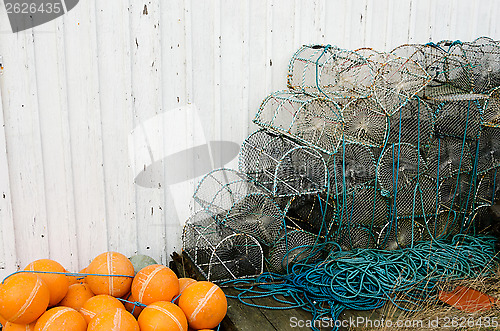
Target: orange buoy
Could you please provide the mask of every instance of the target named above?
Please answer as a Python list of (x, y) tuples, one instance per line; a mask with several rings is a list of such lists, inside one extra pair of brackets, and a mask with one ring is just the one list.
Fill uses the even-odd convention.
[(188, 323), (186, 317), (181, 309), (176, 305), (170, 302), (164, 301), (160, 301), (146, 306), (139, 316), (138, 321), (141, 331), (170, 331), (175, 330), (184, 331), (188, 331)]
[(117, 298), (107, 295), (97, 295), (87, 300), (80, 309), (80, 313), (82, 314), (85, 319), (87, 323), (90, 323), (91, 319), (100, 313), (109, 309), (119, 308), (125, 310), (124, 306)]
[[(67, 275), (69, 285), (80, 283), (86, 283), (86, 277), (84, 276), (75, 276)], [(78, 272), (78, 273), (82, 274), (87, 273), (86, 270), (86, 268), (83, 269)]]
[(56, 307), (48, 310), (39, 318), (35, 325), (34, 331), (87, 331), (87, 324), (85, 320), (80, 313), (73, 309), (68, 307)]
[(177, 277), (171, 269), (162, 265), (157, 264), (155, 265), (151, 265), (144, 268), (137, 273), (132, 283), (132, 290), (131, 290), (133, 297), (142, 303), (147, 305), (159, 301), (171, 301), (179, 292), (179, 282)]
[(2, 331), (34, 331), (35, 326), (35, 322), (34, 322), (30, 324), (17, 324), (9, 322), (7, 322), (3, 328)]
[(189, 286), (185, 289), (179, 299), (179, 306), (185, 314), (188, 320), (189, 326), (195, 329), (208, 329), (215, 328), (222, 320), (226, 314), (227, 310), (227, 300), (222, 290), (216, 285), (210, 282), (204, 281), (200, 281)]
[[(182, 294), (183, 290), (192, 284), (196, 283), (197, 282), (195, 279), (189, 278), (179, 278), (179, 294)], [(179, 298), (177, 298), (174, 303), (177, 304), (178, 304)]]
[(94, 317), (91, 321), (88, 326), (88, 331), (140, 331), (139, 325), (134, 316), (127, 311), (123, 309), (117, 308), (113, 308), (100, 313)]
[(38, 317), (44, 313), (47, 308), (49, 303), (50, 293), (48, 286), (41, 278), (34, 274), (30, 273), (17, 273), (7, 278), (0, 287), (0, 313), (7, 321), (18, 324), (29, 324), (35, 321)]
[(106, 252), (96, 257), (86, 269), (87, 273), (91, 274), (120, 275), (129, 276), (131, 277), (107, 276), (86, 276), (86, 280), (95, 295), (105, 294), (117, 297), (121, 297), (131, 290), (130, 288), (134, 274), (134, 268), (129, 259), (122, 254), (115, 252)]
[[(69, 284), (67, 276), (63, 274), (34, 273), (39, 277), (46, 283), (49, 289), (50, 293), (49, 307), (53, 306), (63, 299), (66, 294), (68, 290)], [(26, 266), (25, 271), (32, 271), (55, 272), (64, 273), (66, 271), (62, 265), (57, 262), (53, 260), (47, 259), (41, 259), (33, 262)]]
[(64, 298), (59, 302), (59, 306), (63, 306), (72, 308), (78, 311), (80, 311), (81, 308), (86, 301), (94, 296), (93, 292), (90, 289), (89, 285), (85, 283), (75, 283), (77, 284), (69, 285), (68, 292)]
[[(127, 302), (123, 302), (124, 306), (125, 306), (126, 310), (133, 314), (134, 317), (137, 318), (144, 308), (143, 306), (135, 305), (131, 303)], [(121, 299), (124, 299), (131, 302), (137, 302), (137, 300), (133, 297), (134, 296), (130, 293), (125, 296)]]
[(0, 315), (0, 325), (5, 326), (5, 325), (7, 322), (7, 321), (4, 317)]

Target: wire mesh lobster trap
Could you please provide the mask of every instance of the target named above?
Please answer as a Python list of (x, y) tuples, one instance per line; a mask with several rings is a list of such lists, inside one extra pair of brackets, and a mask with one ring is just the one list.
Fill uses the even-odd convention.
[(473, 159), (471, 154), (472, 146), (470, 143), (462, 139), (451, 137), (437, 137), (432, 142), (426, 157), (426, 162), (428, 166), (427, 173), (430, 176), (437, 179), (444, 179), (458, 174), (461, 172), (468, 172), (473, 170)]
[(424, 232), (424, 227), (413, 219), (401, 218), (394, 218), (393, 222), (389, 222), (381, 229), (377, 243), (379, 249), (389, 250), (393, 250), (408, 247), (421, 240)]
[(382, 147), (385, 141), (388, 127), (387, 118), (379, 104), (372, 98), (361, 98), (352, 101), (343, 108), (341, 113), (344, 121), (344, 134), (343, 138), (348, 141), (363, 144), (372, 147)]
[(370, 88), (373, 82), (375, 72), (368, 62), (360, 55), (356, 52), (341, 49), (335, 46), (327, 45), (307, 45), (300, 48), (292, 57), (289, 65), (288, 78), (288, 86), (290, 89), (320, 97), (326, 97), (332, 99), (349, 99), (361, 97), (365, 97), (371, 94)]
[(430, 75), (416, 62), (406, 58), (395, 58), (389, 60), (380, 67), (375, 77), (372, 89), (374, 97), (380, 105), (386, 114), (390, 116), (396, 112), (411, 99), (429, 83), (431, 79)]
[(500, 189), (500, 171), (496, 168), (497, 169), (492, 169), (478, 176), (478, 181), (477, 190), (475, 194), (474, 200), (474, 204), (476, 208), (492, 206), (498, 200)]
[(430, 217), (426, 219), (419, 219), (419, 223), (423, 226), (422, 239), (425, 240), (433, 240), (450, 238), (459, 233), (462, 232), (463, 226), (467, 218), (467, 217), (464, 213), (460, 213), (452, 210), (446, 210), (438, 209), (435, 215)]
[(278, 91), (270, 95), (264, 100), (257, 113), (254, 122), (260, 126), (292, 138), (304, 145), (316, 148), (325, 153), (330, 154), (335, 153), (340, 143), (343, 133), (343, 123), (338, 104), (330, 100), (324, 98), (312, 97), (305, 94), (288, 91)]
[(480, 174), (500, 166), (500, 127), (483, 127), (480, 138), (478, 142), (477, 153), (477, 172)]
[(493, 89), (489, 95), (487, 103), (484, 108), (484, 112), (482, 121), (482, 125), (485, 126), (496, 127), (500, 127), (500, 87), (496, 87), (498, 88)]
[(424, 148), (428, 147), (434, 133), (434, 120), (432, 108), (424, 101), (418, 97), (414, 97), (406, 103), (396, 112), (389, 116), (388, 121), (388, 126), (387, 143), (391, 144), (396, 143), (407, 143)]
[(356, 222), (348, 222), (339, 229), (338, 234), (336, 241), (340, 246), (342, 250), (367, 249), (373, 249), (377, 248), (378, 234), (380, 228), (367, 226), (355, 223)]
[(395, 143), (397, 144), (392, 144), (386, 148), (380, 158), (377, 169), (377, 179), (381, 187), (387, 195), (392, 196), (399, 190), (400, 190), (407, 186), (411, 185), (420, 173), (424, 173), (427, 167), (423, 158), (416, 147), (407, 143)]
[(359, 187), (337, 198), (338, 222), (339, 226), (343, 228), (347, 224), (358, 224), (369, 228), (372, 226), (382, 227), (388, 220), (388, 202), (386, 198), (382, 196), (380, 190), (372, 186), (362, 186), (364, 187)]
[(486, 99), (482, 97), (478, 99), (474, 99), (452, 100), (440, 103), (436, 108), (435, 117), (435, 130), (437, 135), (454, 137), (459, 138), (464, 138), (470, 140), (477, 140), (480, 134), (483, 111), (483, 109)]
[(287, 223), (290, 228), (301, 229), (318, 235), (322, 237), (329, 238), (334, 235), (338, 228), (336, 217), (336, 205), (334, 200), (325, 193), (324, 194), (295, 196), (290, 200), (286, 209), (286, 219)]
[(208, 281), (214, 282), (253, 276), (260, 275), (263, 271), (264, 260), (262, 248), (258, 241), (253, 237), (249, 235), (241, 233), (237, 233), (219, 223), (211, 214), (204, 210), (200, 210), (188, 219), (185, 225), (183, 233), (183, 250), (191, 259)]
[[(465, 90), (475, 93), (488, 93), (494, 88), (500, 85), (500, 45), (495, 41), (490, 38), (482, 37), (470, 42), (458, 42), (449, 48), (449, 53), (455, 53), (463, 55), (467, 62), (467, 71), (469, 75), (468, 80), (468, 84), (459, 87)], [(467, 81), (464, 79), (462, 83)]]
[(441, 181), (439, 186), (440, 198), (440, 205), (443, 210), (452, 210), (461, 213), (469, 213), (472, 211), (475, 192), (476, 192), (477, 184), (476, 176), (473, 176), (471, 173), (465, 172), (445, 179)]
[(236, 171), (228, 169), (217, 169), (206, 175), (200, 182), (195, 192), (194, 197), (195, 201), (212, 215), (222, 224), (237, 232), (245, 233), (254, 237), (260, 242), (266, 245), (272, 244), (281, 234), (284, 229), (285, 224), (284, 219), (284, 213), (273, 199), (265, 193), (264, 189), (260, 187), (253, 182), (245, 175)]
[(376, 165), (374, 156), (371, 149), (367, 146), (358, 143), (344, 142), (339, 148), (337, 153), (331, 156), (328, 160), (327, 165), (330, 176), (330, 182), (331, 194), (337, 196), (351, 191), (355, 188), (362, 185), (366, 185), (374, 182), (375, 178)]
[(435, 214), (436, 211), (440, 203), (440, 199), (437, 182), (436, 180), (428, 176), (423, 175), (409, 184), (401, 189), (397, 190), (396, 194), (392, 197), (390, 202), (391, 214), (393, 218), (412, 218)]
[(274, 243), (269, 252), (268, 263), (270, 270), (279, 273), (290, 273), (293, 265), (299, 263), (315, 263), (322, 257), (322, 253), (318, 246), (322, 243), (323, 239), (317, 235), (300, 229), (289, 229)]
[(323, 156), (316, 150), (310, 147), (299, 145), (285, 136), (273, 134), (262, 129), (251, 134), (242, 144), (239, 157), (239, 170), (268, 190), (275, 197), (291, 196), (305, 194), (313, 194), (325, 191), (328, 185), (328, 173)]

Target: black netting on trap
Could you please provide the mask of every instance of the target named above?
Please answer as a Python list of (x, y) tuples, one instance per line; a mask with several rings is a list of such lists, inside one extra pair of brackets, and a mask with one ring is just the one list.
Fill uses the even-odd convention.
[(426, 163), (415, 146), (407, 143), (390, 144), (382, 154), (379, 161), (377, 171), (377, 179), (382, 189), (389, 195), (393, 196), (396, 191), (412, 184), (412, 183), (420, 173), (424, 173), (426, 169)]
[(337, 221), (340, 227), (344, 227), (348, 224), (359, 224), (367, 227), (376, 226), (383, 226), (388, 220), (388, 202), (386, 198), (382, 196), (379, 190), (371, 186), (366, 186), (364, 187), (358, 187), (350, 192), (336, 198), (338, 214)]
[(325, 153), (330, 154), (335, 153), (341, 140), (343, 133), (343, 125), (339, 107), (335, 102), (322, 98), (312, 97), (304, 94), (287, 91), (280, 91), (272, 94), (265, 99), (258, 111), (254, 122), (262, 127), (273, 130), (281, 134), (286, 135), (304, 145), (314, 147)]
[(228, 169), (218, 169), (211, 172), (204, 177), (199, 184), (195, 192), (194, 197), (195, 201), (206, 210), (216, 217), (219, 222), (235, 231), (247, 234), (254, 237), (262, 243), (268, 245), (272, 244), (281, 234), (284, 228), (284, 215), (282, 211), (275, 201), (265, 193), (264, 189), (255, 184), (245, 175), (236, 171)]
[(377, 244), (379, 249), (390, 250), (395, 250), (395, 249), (408, 247), (417, 242), (422, 240), (423, 231), (424, 229), (422, 225), (413, 219), (401, 218), (402, 219), (396, 218), (392, 221), (387, 223), (381, 230), (379, 235)]
[(473, 100), (456, 100), (443, 102), (438, 105), (436, 109), (435, 130), (437, 135), (464, 138), (470, 140), (478, 140), (480, 133), (484, 102), (485, 104), (485, 99), (477, 99)]
[(337, 242), (340, 246), (342, 250), (365, 249), (372, 249), (377, 248), (378, 232), (379, 228), (375, 227), (371, 227), (350, 222), (343, 225), (339, 230), (337, 238)]
[(498, 88), (493, 89), (491, 93), (489, 94), (487, 103), (484, 108), (484, 112), (482, 122), (484, 126), (500, 127), (500, 87), (496, 87)]
[(453, 210), (462, 213), (471, 213), (472, 208), (477, 185), (476, 176), (472, 176), (471, 173), (460, 173), (460, 174), (445, 179), (440, 182), (439, 190), (440, 194), (440, 206), (442, 206), (444, 210)]
[(372, 98), (361, 98), (353, 101), (346, 105), (342, 110), (342, 115), (344, 122), (344, 136), (346, 140), (374, 147), (382, 147), (386, 139), (388, 123), (387, 122), (387, 118), (379, 104)]
[(251, 236), (246, 234), (238, 233), (222, 225), (207, 211), (201, 210), (189, 218), (184, 226), (183, 237), (183, 250), (191, 259), (208, 281), (220, 281), (258, 275), (263, 272), (263, 252), (261, 246), (257, 240)]
[(399, 142), (404, 143), (409, 143), (415, 146), (427, 147), (434, 132), (434, 126), (433, 113), (431, 107), (425, 102), (419, 98), (415, 97), (402, 106), (398, 111), (389, 116), (389, 129), (387, 142), (390, 144)]
[(500, 193), (500, 172), (497, 167), (496, 169), (492, 169), (478, 176), (477, 190), (475, 194), (474, 201), (476, 208), (486, 206), (492, 206), (498, 198)]
[(457, 43), (450, 49), (450, 53), (457, 53), (462, 54), (466, 59), (469, 68), (470, 91), (476, 93), (487, 93), (493, 89), (500, 85), (500, 45), (491, 39), (482, 37), (470, 42)]
[(422, 175), (403, 188), (397, 190), (396, 194), (391, 198), (390, 205), (392, 218), (412, 218), (427, 215), (435, 214), (435, 212), (439, 206), (440, 200), (437, 182), (436, 180), (430, 177)]
[(311, 95), (333, 99), (348, 99), (368, 96), (371, 92), (370, 87), (372, 84), (375, 72), (365, 58), (355, 52), (341, 49), (335, 46), (313, 45), (308, 45), (300, 48), (292, 57), (289, 65), (288, 80), (288, 88)]
[(406, 58), (394, 58), (389, 60), (381, 66), (375, 77), (373, 87), (372, 87), (375, 98), (387, 115), (392, 115), (397, 111), (407, 102), (411, 99), (428, 84), (431, 79), (430, 75), (416, 62)]
[(250, 135), (244, 142), (241, 148), (239, 158), (239, 170), (264, 187), (272, 194), (277, 197), (319, 193), (325, 190), (328, 185), (328, 175), (325, 161), (320, 153), (311, 147), (301, 146), (284, 136), (276, 135), (264, 130), (259, 130)]
[(430, 217), (425, 220), (421, 219), (420, 222), (424, 228), (423, 229), (422, 240), (433, 240), (450, 238), (459, 233), (462, 232), (463, 225), (466, 220), (466, 215), (452, 210), (450, 211), (446, 211), (438, 210), (436, 215)]
[(473, 170), (473, 159), (471, 153), (471, 145), (466, 141), (465, 143), (462, 139), (451, 137), (437, 137), (432, 142), (426, 157), (426, 162), (428, 166), (427, 173), (430, 177), (442, 179), (454, 176), (461, 172), (468, 172)]
[(336, 196), (349, 192), (353, 189), (361, 185), (369, 184), (375, 180), (375, 167), (376, 165), (374, 155), (369, 147), (358, 143), (347, 143), (341, 144), (337, 153), (329, 157), (327, 164), (330, 176), (330, 185), (331, 193)]
[(477, 172), (482, 173), (500, 166), (500, 127), (483, 127), (480, 138), (478, 143), (477, 158)]
[(286, 272), (286, 273), (290, 272), (293, 265), (297, 263), (316, 263), (322, 256), (317, 247), (323, 240), (315, 234), (302, 230), (288, 229), (273, 245), (270, 249), (268, 259), (268, 264), (271, 271), (281, 273)]
[(327, 194), (320, 194), (322, 195), (299, 196), (293, 197), (286, 212), (286, 219), (287, 223), (290, 227), (299, 228), (309, 232), (317, 234), (323, 237), (331, 237), (337, 230), (338, 226), (336, 220), (336, 208), (334, 200), (330, 197), (327, 205)]

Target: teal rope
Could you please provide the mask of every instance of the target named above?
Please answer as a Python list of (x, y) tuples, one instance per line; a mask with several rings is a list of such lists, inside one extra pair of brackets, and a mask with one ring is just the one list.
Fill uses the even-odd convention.
[(30, 273), (51, 274), (59, 274), (69, 276), (81, 277), (92, 276), (113, 277), (121, 277), (134, 278), (134, 276), (127, 275), (103, 274), (80, 273), (63, 272), (43, 271), (42, 271), (18, 270), (20, 271), (18, 271), (14, 272), (5, 277), (3, 281), (2, 280), (2, 284), (10, 277), (16, 274), (23, 273)]
[[(284, 275), (265, 273), (253, 279), (240, 279), (223, 282), (220, 287), (229, 285), (239, 291), (238, 295), (226, 295), (239, 300), (248, 306), (278, 310), (300, 308), (312, 313), (313, 319), (332, 318), (336, 320), (344, 309), (369, 310), (378, 308), (390, 301), (403, 310), (411, 310), (400, 305), (404, 303), (417, 304), (426, 300), (436, 298), (439, 291), (441, 282), (484, 276), (492, 273), (497, 264), (494, 247), (495, 238), (486, 236), (482, 237), (474, 237), (466, 235), (456, 235), (450, 243), (442, 240), (416, 243), (413, 247), (390, 251), (370, 249), (358, 249), (350, 251), (333, 251), (324, 261), (314, 264), (298, 263), (293, 266), (290, 274)], [(253, 300), (270, 296), (285, 305), (273, 306), (262, 305)]]

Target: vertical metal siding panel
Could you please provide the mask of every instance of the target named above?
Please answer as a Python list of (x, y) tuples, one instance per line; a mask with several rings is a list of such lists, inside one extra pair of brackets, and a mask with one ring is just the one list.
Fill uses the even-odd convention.
[[(186, 73), (187, 59), (187, 54), (186, 29), (189, 28), (186, 21), (185, 8), (185, 1), (181, 0), (161, 2), (161, 22), (160, 26), (161, 36), (162, 75), (161, 79), (162, 87), (162, 105), (166, 112), (170, 111), (175, 108), (185, 106), (189, 103), (188, 99), (189, 95), (187, 88), (188, 80)], [(180, 251), (182, 244), (181, 236), (182, 232), (181, 222), (184, 222), (183, 216), (179, 216), (175, 203), (179, 196), (170, 189), (165, 188), (164, 195), (165, 214), (164, 219), (166, 230), (166, 238), (165, 251), (169, 254), (174, 251)], [(194, 183), (188, 183), (190, 197), (194, 191)], [(189, 208), (190, 199), (184, 202), (184, 208)], [(194, 164), (195, 160), (186, 160), (186, 165), (190, 165)], [(165, 141), (165, 145), (175, 143), (173, 142)], [(165, 165), (165, 171), (168, 171), (168, 165)]]
[(325, 5), (326, 16), (327, 18), (325, 26), (325, 41), (330, 44), (338, 46), (344, 48), (348, 48), (348, 45), (346, 45), (345, 36), (346, 23), (348, 22), (347, 17), (347, 7), (350, 1), (340, 0), (335, 0), (331, 1), (327, 1)]
[(34, 29), (35, 53), (38, 103), (40, 110), (40, 124), (44, 171), (46, 204), (47, 208), (48, 236), (50, 252), (47, 256), (61, 263), (69, 270), (78, 270), (78, 260), (72, 257), (77, 255), (77, 236), (74, 207), (74, 195), (72, 179), (73, 170), (71, 164), (70, 132), (68, 118), (68, 110), (66, 90), (61, 88), (66, 82), (66, 73), (64, 53), (65, 47), (63, 29), (63, 20), (55, 20)]
[(410, 22), (409, 18), (410, 6), (410, 1), (405, 0), (403, 1), (393, 1), (392, 21), (391, 42), (390, 44), (386, 46), (386, 51), (390, 51), (399, 45), (408, 43), (408, 31)]
[[(109, 250), (118, 251), (128, 256), (136, 252), (136, 223), (135, 210), (136, 206), (135, 193), (128, 148), (128, 136), (133, 128), (133, 114), (131, 90), (130, 24), (128, 14), (128, 3), (123, 1), (96, 1), (96, 19), (99, 83), (99, 93), (103, 149), (102, 153), (104, 172), (104, 187), (106, 206), (107, 240)], [(110, 21), (114, 25), (110, 29)]]
[(246, 66), (244, 65), (245, 41), (242, 36), (245, 28), (243, 24), (245, 14), (243, 2), (237, 2), (229, 0), (222, 0), (220, 10), (220, 30), (221, 34), (220, 65), (220, 88), (221, 92), (220, 105), (220, 117), (221, 127), (220, 138), (224, 141), (233, 141), (239, 144), (248, 136), (247, 131), (241, 129), (245, 124), (246, 115), (248, 111), (245, 98), (244, 99)]
[(387, 50), (386, 41), (388, 33), (389, 15), (389, 0), (375, 1), (377, 2), (369, 1), (368, 2), (366, 24), (367, 25), (366, 32), (366, 43), (363, 47), (368, 47), (380, 51)]
[[(269, 70), (269, 54), (267, 37), (268, 25), (267, 19), (269, 7), (259, 1), (250, 1), (249, 10), (249, 27), (248, 44), (249, 60), (248, 64), (249, 70), (249, 80), (248, 84), (249, 94), (249, 111), (247, 116), (249, 123), (253, 120), (258, 109), (265, 97), (271, 92), (271, 88)], [(249, 128), (249, 132), (258, 129), (256, 125), (252, 123)]]
[(364, 39), (364, 33), (366, 24), (365, 7), (365, 0), (353, 0), (350, 4), (351, 7), (349, 19), (350, 21), (349, 25), (349, 29), (350, 33), (348, 42), (346, 41), (349, 45), (348, 49), (354, 50), (365, 46)]
[(286, 88), (288, 66), (290, 59), (295, 51), (296, 51), (294, 43), (294, 22), (293, 17), (295, 9), (292, 2), (284, 1), (278, 1), (271, 3), (272, 11), (272, 19), (270, 32), (272, 40), (272, 55), (269, 60), (269, 65), (271, 66), (272, 80), (272, 91), (280, 90)]
[(411, 43), (425, 43), (431, 41), (432, 26), (431, 13), (432, 1), (428, 0), (420, 0), (418, 1), (413, 1), (412, 6), (412, 17), (414, 17), (414, 26), (411, 30), (414, 34)]
[[(47, 231), (47, 220), (44, 184), (43, 161), (40, 129), (38, 100), (37, 99), (33, 35), (31, 30), (26, 32), (17, 34), (5, 33), (0, 34), (0, 53), (3, 57), (5, 69), (3, 74), (0, 78), (0, 86), (3, 99), (4, 120), (11, 192), (14, 223), (14, 233), (18, 258), (21, 268), (33, 260), (48, 256), (49, 250)], [(0, 22), (0, 31), (8, 31), (8, 20)]]
[[(161, 60), (160, 30), (158, 26), (160, 22), (160, 6), (158, 2), (154, 4), (136, 0), (130, 0), (130, 37), (132, 65), (132, 87), (134, 118), (134, 127), (139, 127), (144, 124), (146, 120), (150, 119), (162, 113), (161, 72), (162, 65)], [(159, 262), (166, 262), (166, 253), (164, 249), (166, 233), (164, 215), (165, 205), (164, 194), (161, 181), (164, 172), (158, 168), (151, 174), (151, 183), (152, 188), (135, 185), (136, 193), (136, 216), (137, 222), (136, 233), (138, 253), (150, 255)], [(163, 146), (164, 131), (160, 125), (152, 132), (148, 132), (149, 136), (158, 139), (153, 143)], [(161, 166), (163, 161), (155, 159)], [(145, 163), (144, 167), (150, 165)]]
[(471, 35), (470, 31), (471, 19), (473, 14), (474, 8), (474, 3), (471, 1), (461, 0), (463, 1), (457, 1), (456, 6), (456, 23), (453, 30), (451, 35), (448, 39), (456, 40), (457, 39), (467, 41), (465, 40), (469, 40)]
[(96, 31), (95, 16), (95, 1), (82, 1), (76, 7), (64, 16), (65, 40), (68, 104), (72, 164), (76, 222), (78, 235), (78, 255), (80, 265), (85, 266), (97, 255), (107, 250), (107, 240), (102, 145), (101, 120), (100, 112)]
[(14, 222), (12, 208), (12, 201), (11, 188), (9, 176), (8, 161), (6, 141), (6, 136), (4, 127), (4, 113), (2, 103), (2, 98), (0, 93), (0, 170), (0, 237), (2, 241), (0, 245), (0, 280), (4, 279), (9, 274), (15, 271), (18, 264), (16, 250), (16, 238), (14, 234)]

